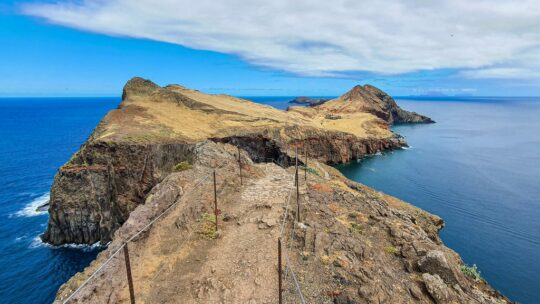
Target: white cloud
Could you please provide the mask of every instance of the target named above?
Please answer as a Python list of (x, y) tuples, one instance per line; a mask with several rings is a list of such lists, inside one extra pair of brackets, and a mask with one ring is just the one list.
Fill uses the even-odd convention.
[(305, 75), (332, 75), (352, 71), (364, 71), (385, 74), (398, 74), (421, 70), (446, 69), (466, 69), (465, 75), (472, 77), (492, 77), (525, 68), (531, 61), (540, 63), (540, 0), (483, 0), (478, 1), (462, 0), (435, 1), (415, 0), (362, 1), (358, 0), (313, 1), (303, 0), (290, 1), (286, 0), (259, 1), (253, 0), (161, 0), (80, 0), (45, 4), (31, 4), (23, 7), (24, 13), (45, 18), (50, 22), (99, 33), (149, 39), (174, 43), (193, 48), (234, 54), (253, 64)]
[(540, 78), (540, 70), (535, 70), (524, 68), (511, 68), (496, 67), (492, 68), (488, 68), (474, 70), (464, 71), (459, 74), (467, 78), (480, 79), (523, 79)]

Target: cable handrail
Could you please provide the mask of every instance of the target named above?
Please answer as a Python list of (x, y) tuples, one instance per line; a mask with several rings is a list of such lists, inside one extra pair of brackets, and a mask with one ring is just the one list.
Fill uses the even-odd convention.
[[(287, 241), (286, 245), (284, 249), (284, 253), (286, 261), (285, 274), (285, 281), (288, 277), (288, 273), (290, 272), (292, 277), (293, 277), (294, 283), (296, 290), (300, 297), (302, 304), (306, 303), (298, 281), (295, 273), (292, 267), (292, 265), (289, 259), (289, 254), (288, 249), (290, 248), (291, 242), (293, 238), (295, 228), (294, 223), (291, 231), (291, 235)], [(290, 188), (288, 196), (285, 209), (281, 226), (280, 231), (279, 238), (283, 237), (284, 228), (287, 221), (289, 209), (293, 188)], [(271, 160), (277, 165), (281, 167), (274, 159)], [(296, 174), (293, 178), (293, 183), (296, 178)]]
[[(93, 272), (74, 292), (69, 295), (70, 296), (61, 303), (66, 304), (73, 298), (74, 294), (75, 295), (99, 273), (126, 245), (126, 244), (134, 239), (149, 228), (149, 227), (175, 206), (187, 196), (196, 191), (190, 191), (174, 202), (155, 218), (146, 225), (136, 233), (128, 239), (115, 251), (110, 255), (108, 259)], [(198, 189), (198, 187), (201, 183), (209, 178), (212, 173), (210, 173), (198, 179), (198, 181), (193, 185), (192, 189)], [(224, 164), (218, 167), (212, 170), (217, 170), (224, 167), (228, 164), (224, 162)], [(181, 246), (186, 242), (184, 241)]]
[[(133, 241), (172, 209), (187, 197), (195, 193), (201, 184), (208, 180), (212, 173), (208, 173), (198, 179), (196, 183), (194, 183), (191, 190), (180, 197), (142, 228), (122, 243), (89, 277), (61, 303), (66, 304), (79, 292), (105, 268), (129, 242)], [(296, 291), (299, 295), (302, 304), (306, 303), (297, 277), (292, 267), (289, 257), (289, 248), (290, 250), (295, 228), (294, 223), (289, 238), (284, 249), (285, 257), (285, 279), (287, 279), (290, 273), (293, 278)], [(285, 209), (280, 227), (279, 238), (283, 237), (284, 232), (288, 217), (292, 195), (294, 188), (289, 188), (287, 199), (285, 205)], [(179, 246), (182, 248), (193, 232), (192, 230)], [(221, 169), (227, 165), (225, 162), (224, 164), (213, 169), (213, 171)], [(276, 160), (272, 158), (272, 162), (282, 168), (283, 168)], [(296, 176), (293, 176), (292, 181), (296, 180)], [(245, 240), (246, 242), (251, 240)]]

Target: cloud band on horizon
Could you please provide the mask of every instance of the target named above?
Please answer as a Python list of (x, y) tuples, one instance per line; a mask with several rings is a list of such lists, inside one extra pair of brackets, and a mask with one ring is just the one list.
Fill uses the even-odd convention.
[(507, 78), (512, 79), (540, 78), (540, 2), (531, 0), (517, 2), (504, 0), (476, 1), (451, 0), (447, 1), (355, 1), (339, 0), (328, 2), (300, 0), (293, 2), (283, 0), (267, 1), (226, 0), (222, 1), (150, 0), (86, 0), (27, 4), (22, 7), (23, 14), (45, 18), (55, 24), (108, 35), (147, 39), (177, 44), (192, 48), (233, 54), (252, 64), (307, 76), (338, 76), (357, 71), (386, 75), (394, 75), (426, 70), (455, 69), (461, 77), (477, 79)]

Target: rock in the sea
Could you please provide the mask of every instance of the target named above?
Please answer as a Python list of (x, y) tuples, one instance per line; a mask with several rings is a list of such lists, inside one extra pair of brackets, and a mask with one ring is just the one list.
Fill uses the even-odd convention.
[(315, 106), (320, 105), (324, 103), (330, 99), (326, 98), (315, 98), (307, 97), (301, 96), (303, 97), (297, 97), (292, 100), (289, 101), (289, 103), (296, 104), (306, 105), (311, 106)]

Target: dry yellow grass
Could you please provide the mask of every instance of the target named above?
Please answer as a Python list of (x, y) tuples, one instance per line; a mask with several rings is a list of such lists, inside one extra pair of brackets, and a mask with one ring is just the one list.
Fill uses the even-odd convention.
[[(158, 93), (152, 95), (138, 94), (129, 94), (128, 98), (123, 101), (120, 108), (109, 113), (94, 134), (93, 139), (100, 140), (143, 142), (178, 140), (193, 142), (215, 137), (224, 137), (257, 133), (267, 130), (277, 130), (281, 132), (283, 128), (296, 126), (304, 130), (310, 130), (315, 132), (334, 131), (349, 133), (361, 138), (385, 138), (393, 136), (387, 125), (375, 116), (368, 113), (350, 113), (337, 116), (316, 108), (308, 108), (294, 107), (289, 111), (283, 111), (247, 100), (225, 95), (211, 95), (177, 86), (170, 86), (159, 89)], [(176, 102), (169, 98), (171, 93), (195, 101), (195, 105)]]

